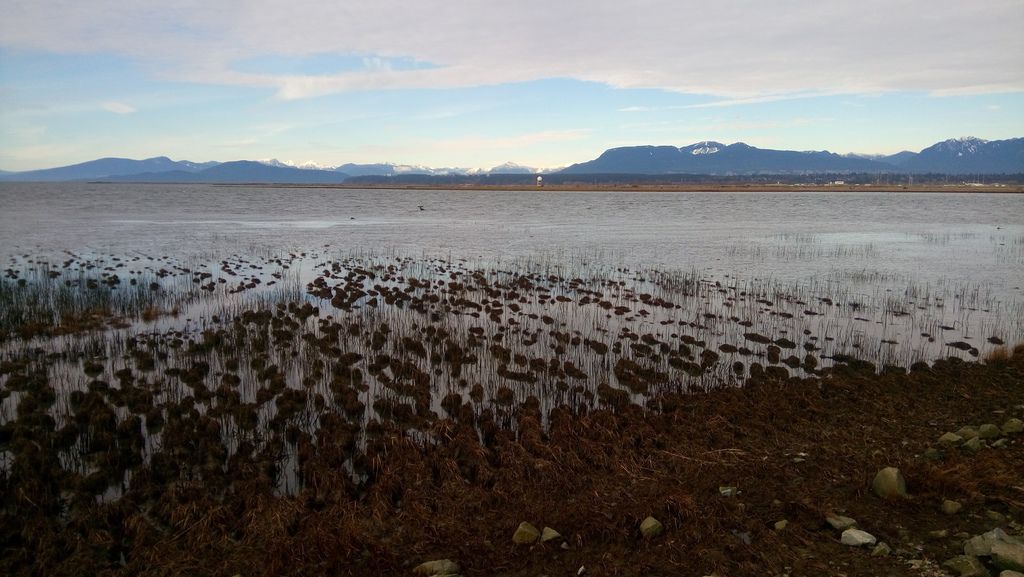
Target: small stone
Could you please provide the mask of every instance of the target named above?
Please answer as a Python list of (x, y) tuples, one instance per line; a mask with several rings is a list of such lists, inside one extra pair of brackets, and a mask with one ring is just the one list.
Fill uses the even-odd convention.
[(877, 473), (872, 483), (872, 488), (876, 495), (884, 499), (907, 496), (906, 483), (904, 478), (899, 469), (892, 467), (885, 467)]
[(954, 515), (960, 511), (963, 505), (957, 501), (951, 500), (945, 500), (942, 505), (941, 511), (948, 515)]
[(957, 445), (961, 444), (965, 440), (960, 435), (951, 432), (947, 432), (942, 435), (938, 440), (939, 444), (950, 445)]
[(983, 443), (981, 441), (978, 437), (973, 437), (964, 443), (962, 446), (963, 449), (971, 453), (978, 452), (983, 447)]
[(964, 545), (964, 554), (970, 556), (987, 556), (991, 555), (992, 547), (997, 543), (1002, 542), (1019, 544), (1018, 540), (1010, 536), (1001, 529), (997, 528), (983, 534), (971, 538), (966, 541)]
[(1024, 421), (1018, 418), (1011, 418), (1004, 423), (1001, 429), (1002, 434), (1013, 435), (1024, 432)]
[(549, 542), (553, 540), (560, 539), (562, 535), (552, 528), (548, 527), (544, 527), (541, 534), (540, 541), (543, 543)]
[(1024, 573), (1016, 571), (1010, 570), (1003, 570), (999, 575), (999, 577), (1024, 577)]
[(941, 530), (935, 530), (928, 533), (929, 538), (937, 540), (940, 539), (944, 539), (949, 536), (949, 532), (946, 528)]
[(719, 489), (720, 495), (724, 497), (732, 497), (736, 496), (739, 492), (737, 487), (729, 486), (720, 486)]
[(982, 439), (993, 439), (997, 438), (1001, 435), (1001, 431), (999, 427), (994, 424), (989, 423), (981, 425), (978, 431), (978, 436)]
[(831, 515), (826, 518), (826, 522), (836, 530), (841, 531), (855, 526), (857, 523), (854, 519), (846, 516), (838, 515)]
[(1007, 439), (1005, 438), (1000, 438), (993, 442), (991, 446), (993, 448), (1001, 448), (1005, 447), (1008, 443)]
[(938, 449), (931, 447), (927, 448), (922, 455), (925, 460), (934, 461), (938, 461), (942, 459), (942, 453)]
[(964, 439), (969, 440), (978, 436), (978, 432), (975, 428), (968, 426), (963, 426), (955, 433)]
[(1000, 569), (1016, 571), (1024, 571), (1024, 544), (1016, 542), (1010, 542), (1001, 541), (994, 543), (991, 549), (991, 555), (993, 564)]
[(878, 540), (872, 535), (859, 529), (849, 528), (842, 533), (841, 539), (841, 543), (845, 545), (857, 547), (874, 545)]
[(460, 569), (459, 564), (448, 559), (441, 559), (422, 563), (413, 569), (413, 573), (431, 576), (439, 576), (454, 575), (458, 573)]
[(512, 538), (513, 542), (517, 544), (533, 544), (540, 536), (540, 532), (536, 527), (529, 523), (524, 521), (517, 528)]
[(889, 556), (892, 552), (891, 548), (884, 542), (879, 542), (872, 551), (871, 556), (875, 557), (882, 556)]
[(984, 515), (989, 519), (997, 523), (1001, 523), (1005, 522), (1006, 518), (1005, 516), (997, 511), (991, 510), (987, 510)]
[(777, 521), (774, 525), (774, 527), (776, 531), (781, 531), (785, 529), (788, 525), (788, 521), (784, 519)]
[(641, 522), (640, 527), (641, 534), (646, 538), (649, 539), (656, 537), (662, 533), (664, 528), (662, 524), (658, 520), (651, 516), (649, 516)]
[(943, 567), (949, 569), (961, 577), (990, 577), (990, 574), (980, 560), (975, 557), (967, 555), (961, 555), (948, 560), (943, 563)]

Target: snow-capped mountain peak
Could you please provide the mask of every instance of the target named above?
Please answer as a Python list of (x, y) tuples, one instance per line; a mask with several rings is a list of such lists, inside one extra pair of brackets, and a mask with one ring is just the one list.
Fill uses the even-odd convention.
[(704, 141), (680, 149), (681, 152), (688, 152), (692, 155), (709, 155), (719, 152), (724, 145), (717, 142), (709, 141)]
[(493, 174), (530, 174), (538, 172), (535, 168), (509, 161), (503, 164), (496, 166), (485, 172)]
[(322, 165), (314, 161), (296, 162), (289, 160), (282, 161), (275, 158), (269, 159), (261, 159), (257, 161), (262, 164), (282, 168), (295, 168), (307, 170), (333, 170), (337, 167), (326, 165)]
[(936, 145), (937, 148), (962, 156), (965, 154), (973, 154), (977, 153), (979, 147), (989, 143), (986, 140), (974, 137), (961, 137), (959, 138), (949, 139)]

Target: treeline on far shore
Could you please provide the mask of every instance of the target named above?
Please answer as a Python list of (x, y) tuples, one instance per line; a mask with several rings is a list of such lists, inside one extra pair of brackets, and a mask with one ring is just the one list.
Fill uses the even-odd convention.
[(425, 174), (377, 175), (350, 177), (344, 181), (344, 185), (381, 186), (536, 186), (540, 183), (544, 186), (676, 186), (709, 185), (721, 186), (748, 185), (768, 186), (775, 185), (817, 185), (821, 186), (864, 185), (891, 187), (906, 186), (991, 186), (996, 185), (1017, 186), (1024, 185), (1024, 173), (1003, 175), (972, 175), (869, 173), (763, 174), (739, 175), (673, 174), (646, 175), (642, 174), (553, 174), (539, 174), (429, 175)]

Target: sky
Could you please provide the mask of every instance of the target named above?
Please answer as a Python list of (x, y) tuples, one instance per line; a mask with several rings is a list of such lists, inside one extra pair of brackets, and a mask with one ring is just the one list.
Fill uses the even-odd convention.
[(633, 0), (629, 2), (597, 0), (443, 0), (247, 1), (235, 0), (0, 0), (0, 170), (25, 170), (70, 164), (107, 156), (140, 158), (165, 155), (180, 161), (268, 159), (323, 165), (382, 162), (443, 167), (489, 168), (509, 161), (538, 168), (552, 168), (589, 160), (611, 147), (647, 144), (685, 146), (699, 141), (744, 142), (762, 148), (884, 154), (920, 149), (947, 138), (971, 136), (994, 140), (1024, 135), (1024, 0), (772, 0)]

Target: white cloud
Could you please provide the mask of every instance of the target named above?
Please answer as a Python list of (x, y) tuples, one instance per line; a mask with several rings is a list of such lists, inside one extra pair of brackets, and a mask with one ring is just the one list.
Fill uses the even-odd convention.
[(134, 107), (120, 102), (110, 101), (102, 103), (101, 107), (105, 110), (113, 113), (122, 115), (131, 114), (137, 111)]
[(778, 94), (737, 98), (731, 98), (709, 102), (682, 106), (682, 108), (689, 108), (693, 109), (702, 108), (717, 108), (757, 104), (787, 100), (810, 98), (830, 95), (829, 93), (815, 92), (794, 92), (792, 93)]
[[(476, 0), (409, 2), (398, 0), (351, 0), (344, 2), (254, 0), (183, 1), (41, 0), (9, 3), (0, 26), (0, 44), (7, 47), (70, 53), (109, 53), (138, 59), (163, 76), (186, 81), (271, 87), (283, 99), (307, 98), (340, 91), (475, 86), (566, 76), (626, 88), (651, 88), (721, 96), (723, 105), (788, 94), (826, 94), (917, 90), (940, 95), (1024, 90), (1024, 34), (1024, 3), (1020, 0), (987, 0), (978, 4), (954, 0), (864, 0), (857, 2), (818, 0), (739, 0), (712, 2), (689, 0), (571, 0), (553, 3), (546, 0), (522, 0), (495, 16), (493, 3)], [(297, 57), (327, 53), (364, 56), (365, 70), (332, 75), (306, 76), (240, 73), (231, 68), (232, 62), (269, 55)], [(437, 65), (427, 69), (395, 69), (388, 63), (397, 57)]]

